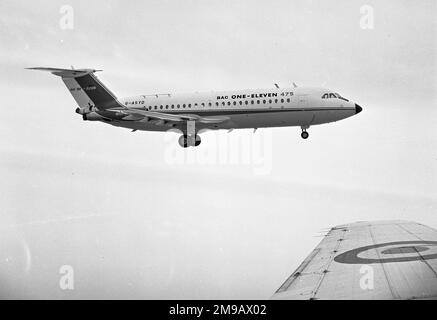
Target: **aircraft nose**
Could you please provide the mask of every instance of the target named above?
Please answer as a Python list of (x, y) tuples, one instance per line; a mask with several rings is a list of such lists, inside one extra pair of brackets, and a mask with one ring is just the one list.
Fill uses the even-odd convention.
[(362, 107), (357, 104), (355, 104), (355, 108), (356, 114), (360, 113), (362, 111)]

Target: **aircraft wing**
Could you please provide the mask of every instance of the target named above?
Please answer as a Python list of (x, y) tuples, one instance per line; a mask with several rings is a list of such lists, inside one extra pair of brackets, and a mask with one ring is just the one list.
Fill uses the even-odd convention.
[(427, 226), (415, 222), (399, 221), (382, 221), (380, 222), (361, 222), (337, 226), (331, 229), (315, 249), (275, 293), (272, 299), (381, 299), (385, 300), (400, 299), (437, 299), (437, 231)]
[(158, 112), (144, 110), (134, 109), (125, 109), (121, 110), (116, 110), (134, 117), (143, 117), (146, 121), (149, 119), (153, 119), (171, 122), (177, 122), (194, 121), (204, 123), (220, 123), (229, 120), (229, 117), (220, 116), (216, 116), (202, 117), (197, 115), (185, 114), (173, 114)]

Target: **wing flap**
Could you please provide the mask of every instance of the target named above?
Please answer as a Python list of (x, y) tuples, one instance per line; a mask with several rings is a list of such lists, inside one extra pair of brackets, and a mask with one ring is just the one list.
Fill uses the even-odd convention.
[(197, 115), (189, 114), (173, 114), (158, 112), (144, 110), (134, 109), (124, 109), (122, 110), (117, 110), (129, 115), (136, 116), (142, 116), (143, 118), (160, 120), (172, 122), (177, 122), (194, 121), (202, 123), (220, 123), (229, 120), (229, 118), (221, 116), (209, 117), (202, 117)]

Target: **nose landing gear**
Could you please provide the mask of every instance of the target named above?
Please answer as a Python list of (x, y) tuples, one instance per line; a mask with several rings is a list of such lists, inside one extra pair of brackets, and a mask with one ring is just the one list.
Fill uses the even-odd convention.
[(302, 129), (301, 137), (304, 139), (308, 139), (309, 135), (309, 132), (308, 134), (307, 129), (310, 127), (301, 127)]

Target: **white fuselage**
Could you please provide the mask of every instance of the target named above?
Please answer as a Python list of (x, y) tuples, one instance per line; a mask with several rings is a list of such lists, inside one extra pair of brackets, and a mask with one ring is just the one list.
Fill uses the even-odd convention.
[[(328, 89), (320, 88), (307, 88), (300, 87), (285, 89), (265, 89), (186, 94), (166, 94), (144, 95), (118, 99), (121, 104), (131, 109), (138, 109), (173, 114), (208, 116), (224, 116), (230, 119), (221, 123), (209, 124), (202, 123), (196, 124), (196, 130), (207, 129), (229, 129), (298, 126), (305, 128), (315, 125), (332, 122), (347, 118), (357, 113), (356, 104), (343, 98), (322, 98), (325, 94), (334, 92)], [(167, 131), (168, 127), (147, 122), (117, 120), (109, 123), (113, 125), (139, 130), (156, 131)]]
[(182, 133), (179, 139), (179, 143), (182, 147), (197, 146), (201, 144), (200, 131), (208, 129), (214, 130), (275, 127), (300, 126), (302, 130), (301, 137), (306, 140), (309, 135), (307, 130), (310, 126), (342, 120), (361, 112), (362, 108), (358, 105), (325, 88), (310, 88), (298, 87), (281, 89), (277, 88), (186, 94), (159, 94), (135, 96), (119, 99), (94, 75), (99, 70), (91, 69), (67, 69), (48, 67), (34, 67), (29, 69), (49, 72), (61, 78), (78, 105), (76, 112), (82, 116), (83, 120), (104, 122), (119, 127), (129, 128), (134, 130), (157, 131), (169, 131), (173, 129)]

